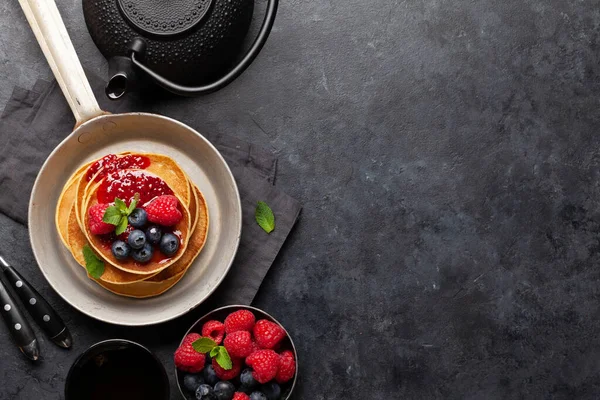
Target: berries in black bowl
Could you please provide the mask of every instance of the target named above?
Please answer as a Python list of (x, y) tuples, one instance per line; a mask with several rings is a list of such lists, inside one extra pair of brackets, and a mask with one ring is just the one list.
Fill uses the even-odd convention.
[(173, 255), (178, 251), (180, 244), (179, 238), (175, 235), (171, 233), (165, 233), (161, 238), (159, 247), (161, 252), (165, 255), (169, 256)]
[(121, 240), (117, 240), (112, 244), (111, 249), (112, 253), (114, 257), (118, 260), (123, 260), (129, 257), (131, 250), (130, 246), (128, 244)]
[(217, 400), (217, 398), (215, 395), (212, 387), (206, 384), (201, 384), (197, 389), (195, 393), (195, 396), (197, 400)]
[(136, 228), (141, 228), (145, 226), (148, 220), (148, 218), (147, 214), (145, 210), (140, 208), (135, 208), (128, 217), (128, 221), (130, 225)]
[(155, 245), (159, 243), (162, 236), (162, 232), (160, 228), (156, 225), (152, 225), (146, 229), (146, 238), (148, 242)]
[(214, 387), (214, 393), (217, 400), (231, 400), (235, 392), (235, 386), (228, 381), (219, 381)]
[(135, 249), (139, 249), (143, 248), (146, 243), (146, 238), (145, 233), (141, 230), (138, 229), (131, 231), (128, 238), (128, 243), (131, 248)]
[(151, 244), (147, 243), (145, 243), (141, 249), (137, 249), (132, 251), (132, 256), (134, 260), (140, 263), (144, 263), (148, 262), (152, 258), (154, 251), (154, 250)]
[(183, 385), (186, 390), (192, 393), (195, 393), (199, 386), (203, 384), (204, 384), (204, 380), (201, 374), (188, 374), (184, 376), (183, 381)]

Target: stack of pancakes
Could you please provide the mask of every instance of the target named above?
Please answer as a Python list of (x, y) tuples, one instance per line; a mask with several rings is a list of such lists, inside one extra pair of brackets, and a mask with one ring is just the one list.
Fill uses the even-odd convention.
[[(168, 185), (178, 199), (183, 218), (173, 228), (181, 233), (181, 244), (177, 253), (158, 262), (152, 260), (144, 264), (139, 264), (132, 259), (118, 260), (113, 256), (110, 246), (103, 245), (101, 238), (91, 233), (88, 224), (88, 209), (98, 203), (96, 194), (103, 182), (108, 176), (101, 166), (90, 179), (88, 169), (99, 160), (94, 160), (80, 167), (66, 183), (59, 199), (55, 216), (58, 232), (63, 242), (78, 263), (85, 268), (83, 249), (88, 244), (104, 263), (104, 273), (98, 278), (88, 277), (106, 289), (118, 295), (141, 298), (156, 296), (163, 293), (175, 285), (184, 275), (204, 246), (207, 236), (209, 221), (207, 205), (200, 191), (175, 161), (165, 155), (142, 153), (134, 153), (149, 158), (150, 164), (142, 170), (144, 174), (160, 178)], [(132, 153), (124, 152), (115, 156), (122, 157)]]

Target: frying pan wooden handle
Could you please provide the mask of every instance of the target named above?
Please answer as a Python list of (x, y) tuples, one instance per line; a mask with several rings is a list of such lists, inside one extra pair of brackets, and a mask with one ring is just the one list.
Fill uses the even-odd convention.
[(21, 6), (41, 48), (72, 110), (77, 121), (77, 126), (97, 116), (104, 114), (97, 102), (84, 72), (54, 0), (18, 0)]

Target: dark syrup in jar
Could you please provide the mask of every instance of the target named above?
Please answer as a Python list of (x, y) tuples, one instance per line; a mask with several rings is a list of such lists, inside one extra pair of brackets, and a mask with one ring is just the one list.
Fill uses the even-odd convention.
[(132, 347), (132, 348), (106, 350), (101, 353), (90, 358), (80, 366), (76, 366), (67, 384), (67, 398), (85, 400), (166, 400), (168, 395), (163, 373), (160, 366), (154, 358), (144, 350)]

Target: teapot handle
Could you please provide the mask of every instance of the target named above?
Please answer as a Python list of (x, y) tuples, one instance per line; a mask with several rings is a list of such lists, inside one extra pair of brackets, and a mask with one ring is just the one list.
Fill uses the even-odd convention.
[[(246, 54), (235, 67), (230, 70), (226, 75), (211, 83), (201, 86), (196, 87), (180, 85), (169, 80), (155, 72), (138, 59), (139, 52), (135, 50), (145, 47), (143, 43), (135, 43), (135, 41), (142, 41), (142, 39), (134, 39), (132, 46), (132, 51), (130, 55), (132, 63), (138, 68), (143, 71), (156, 83), (165, 89), (178, 95), (185, 96), (192, 96), (208, 94), (216, 91), (224, 87), (241, 75), (257, 56), (266, 42), (274, 23), (279, 0), (268, 0), (266, 14), (259, 32), (251, 47)], [(111, 98), (115, 99), (119, 97), (114, 95), (114, 91), (109, 90), (112, 79), (107, 84), (107, 93), (113, 92)]]

